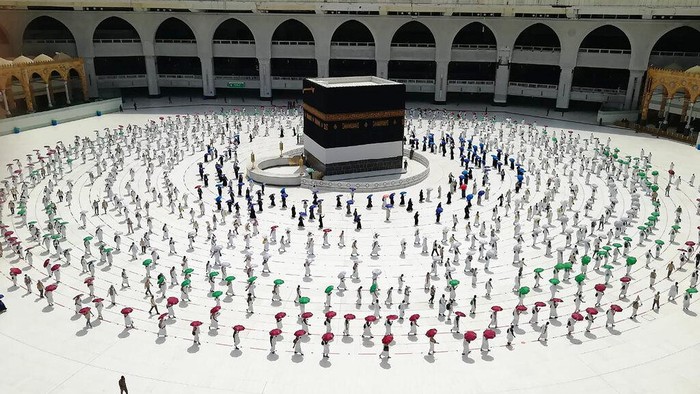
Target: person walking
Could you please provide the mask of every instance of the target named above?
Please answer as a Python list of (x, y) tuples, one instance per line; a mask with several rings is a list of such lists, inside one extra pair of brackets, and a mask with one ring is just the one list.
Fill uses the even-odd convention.
[(125, 377), (122, 375), (119, 380), (118, 383), (120, 391), (120, 394), (128, 394), (128, 391), (126, 383)]

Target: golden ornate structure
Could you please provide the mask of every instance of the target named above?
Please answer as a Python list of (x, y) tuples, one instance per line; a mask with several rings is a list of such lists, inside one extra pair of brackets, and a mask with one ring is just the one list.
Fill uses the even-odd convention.
[(36, 107), (35, 92), (31, 85), (43, 81), (46, 91), (49, 107), (53, 107), (53, 82), (63, 83), (67, 104), (71, 104), (70, 90), (69, 85), (72, 71), (76, 73), (80, 81), (83, 98), (88, 97), (88, 85), (83, 60), (79, 58), (72, 58), (62, 53), (57, 53), (53, 58), (42, 54), (37, 56), (33, 59), (23, 56), (10, 60), (0, 58), (0, 91), (3, 105), (0, 109), (0, 115), (8, 116), (16, 109), (15, 93), (20, 90), (12, 87), (21, 87), (28, 112), (34, 112)]
[(689, 107), (691, 113), (694, 104), (700, 93), (700, 67), (696, 66), (684, 71), (668, 69), (650, 68), (647, 71), (647, 75), (646, 84), (642, 101), (641, 116), (643, 122), (647, 120), (650, 102), (656, 89), (663, 88), (662, 99), (659, 111), (659, 116), (663, 118), (668, 111), (667, 102), (680, 92), (684, 93), (684, 101), (680, 118), (682, 123), (687, 122), (687, 118)]

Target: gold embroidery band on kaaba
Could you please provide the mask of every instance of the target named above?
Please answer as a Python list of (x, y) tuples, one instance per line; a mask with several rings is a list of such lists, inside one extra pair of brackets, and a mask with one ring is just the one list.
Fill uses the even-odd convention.
[(405, 110), (402, 109), (398, 110), (374, 111), (366, 112), (344, 113), (338, 114), (326, 114), (311, 106), (305, 103), (303, 106), (304, 110), (312, 114), (319, 119), (327, 122), (355, 120), (363, 120), (383, 118), (401, 117), (405, 117)]

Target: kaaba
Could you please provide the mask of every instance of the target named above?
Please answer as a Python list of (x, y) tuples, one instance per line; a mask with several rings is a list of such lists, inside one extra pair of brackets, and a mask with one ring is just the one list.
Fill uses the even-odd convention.
[(402, 165), (405, 106), (405, 85), (392, 81), (371, 76), (320, 78), (305, 79), (303, 85), (304, 131), (304, 149), (306, 165), (326, 176), (379, 171), (383, 173), (401, 170)]

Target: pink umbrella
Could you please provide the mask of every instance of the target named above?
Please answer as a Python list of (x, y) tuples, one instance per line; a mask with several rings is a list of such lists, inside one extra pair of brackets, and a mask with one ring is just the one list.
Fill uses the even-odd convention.
[(518, 311), (523, 312), (527, 310), (527, 307), (521, 304), (517, 305), (515, 309)]
[(466, 314), (465, 313), (460, 311), (456, 311), (455, 314), (457, 316), (462, 317), (466, 317)]
[(585, 309), (588, 314), (595, 315), (599, 312), (598, 311), (597, 309), (592, 307), (589, 307)]
[(581, 321), (585, 318), (579, 313), (577, 312), (573, 312), (571, 316), (574, 320), (579, 321)]
[(59, 264), (55, 264), (51, 267), (51, 271), (58, 271), (61, 267), (61, 265)]
[(632, 279), (628, 276), (622, 276), (624, 277), (620, 278), (620, 281), (624, 283), (629, 283), (631, 280)]
[(495, 338), (496, 334), (496, 333), (494, 330), (488, 329), (486, 330), (485, 330), (483, 334), (485, 338), (490, 339), (491, 339)]
[(606, 289), (606, 288), (605, 284), (596, 284), (594, 287), (596, 291), (600, 292), (604, 292)]
[(385, 346), (386, 345), (390, 344), (393, 340), (393, 335), (386, 335), (382, 338), (382, 342)]
[(414, 314), (409, 317), (409, 321), (413, 322), (418, 320), (420, 317), (420, 315), (418, 314)]
[(168, 297), (167, 300), (167, 304), (172, 306), (173, 305), (177, 304), (179, 302), (178, 298), (174, 297)]
[(685, 245), (691, 247), (695, 246), (696, 243), (692, 241), (687, 241), (686, 240)]
[(211, 307), (210, 314), (214, 314), (220, 311), (221, 310), (221, 306), (214, 306), (212, 309)]
[(161, 320), (162, 320), (168, 317), (168, 313), (162, 313), (164, 314), (159, 315), (158, 319)]
[(84, 280), (84, 284), (89, 284), (93, 282), (94, 281), (94, 277), (89, 277)]
[(280, 312), (276, 313), (275, 316), (274, 316), (276, 320), (280, 320), (285, 317), (286, 317), (286, 313), (284, 312)]
[(13, 275), (20, 275), (22, 273), (21, 269), (16, 267), (12, 267), (11, 269), (10, 267), (10, 274)]
[(91, 301), (94, 303), (99, 303), (104, 301), (104, 299), (102, 298), (96, 298)]
[(57, 288), (57, 284), (52, 284), (50, 285), (49, 285), (45, 287), (45, 291), (55, 291)]
[(353, 320), (357, 317), (353, 314), (349, 313), (344, 315), (344, 318), (348, 320)]
[(614, 311), (617, 312), (621, 312), (622, 310), (623, 309), (619, 306), (620, 305), (612, 304), (610, 308)]
[(234, 327), (233, 325), (233, 330), (237, 332), (240, 332), (245, 330), (245, 327), (242, 325), (235, 325)]
[(306, 334), (306, 331), (301, 329), (296, 331), (295, 330), (294, 335), (296, 337), (300, 337)]
[(538, 307), (545, 307), (546, 305), (546, 303), (541, 301), (536, 301), (534, 305)]
[(329, 311), (325, 313), (326, 318), (330, 319), (334, 318), (337, 314), (335, 311)]
[(554, 297), (556, 298), (553, 298), (549, 301), (556, 303), (562, 303), (563, 301), (562, 299), (558, 298)]
[(473, 331), (468, 331), (464, 333), (464, 339), (468, 341), (472, 341), (476, 339), (477, 338), (477, 334)]
[(272, 336), (277, 336), (281, 334), (282, 332), (282, 330), (276, 328), (271, 330), (270, 330), (269, 334)]
[(373, 315), (369, 315), (365, 317), (365, 320), (368, 322), (373, 322), (377, 320), (377, 318)]
[(332, 231), (332, 229), (328, 228), (327, 228), (323, 229), (324, 234), (325, 233), (328, 233)]
[(503, 310), (503, 308), (497, 305), (495, 305), (491, 307), (491, 310), (495, 312), (499, 312)]
[(327, 342), (333, 340), (334, 336), (335, 335), (331, 332), (327, 332), (322, 335), (322, 340)]
[(123, 315), (127, 315), (133, 312), (133, 308), (129, 307), (126, 307), (122, 309), (121, 312)]
[(85, 314), (89, 313), (91, 309), (90, 307), (84, 307), (79, 310), (79, 313), (84, 315)]
[(198, 327), (202, 325), (203, 323), (200, 321), (192, 321), (190, 324), (190, 326), (194, 327)]
[(392, 321), (397, 320), (399, 316), (392, 314), (386, 317), (387, 320)]
[(426, 336), (430, 338), (434, 337), (437, 333), (437, 329), (433, 328), (431, 328), (426, 332)]

